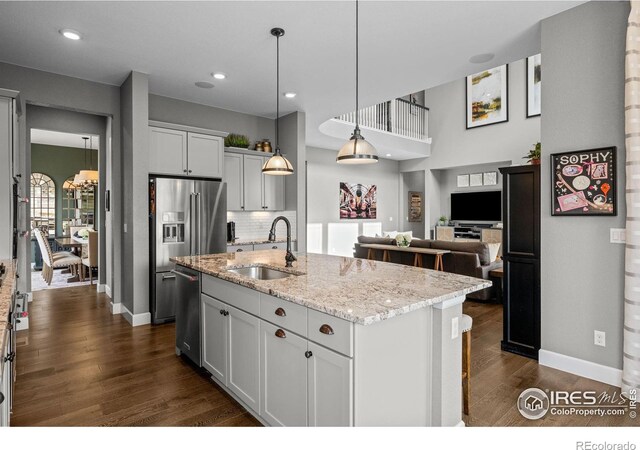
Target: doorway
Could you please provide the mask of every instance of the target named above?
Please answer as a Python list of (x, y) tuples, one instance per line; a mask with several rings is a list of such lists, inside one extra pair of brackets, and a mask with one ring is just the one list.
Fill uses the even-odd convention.
[(25, 177), (25, 193), (29, 200), (26, 221), (31, 236), (26, 255), (31, 273), (27, 291), (76, 287), (90, 284), (101, 292), (105, 290), (105, 219), (104, 202), (106, 138), (109, 134), (110, 120), (104, 116), (27, 104), (27, 127)]

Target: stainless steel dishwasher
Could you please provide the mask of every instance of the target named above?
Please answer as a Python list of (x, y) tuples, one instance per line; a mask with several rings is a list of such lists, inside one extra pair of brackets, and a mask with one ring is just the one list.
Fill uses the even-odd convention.
[(168, 276), (176, 276), (175, 302), (176, 320), (176, 355), (184, 354), (199, 367), (201, 367), (201, 329), (200, 306), (200, 273), (181, 266), (176, 266)]

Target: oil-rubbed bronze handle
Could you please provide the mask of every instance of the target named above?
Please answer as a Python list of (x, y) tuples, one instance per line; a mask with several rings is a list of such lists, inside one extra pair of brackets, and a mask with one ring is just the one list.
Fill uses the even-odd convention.
[(286, 338), (286, 333), (281, 329), (277, 329), (275, 333), (275, 336), (279, 338)]
[(334, 332), (331, 326), (327, 324), (323, 324), (320, 328), (319, 331), (324, 334), (329, 335), (333, 335), (334, 333)]
[(282, 317), (286, 317), (286, 313), (284, 309), (280, 307), (276, 309), (275, 312), (276, 315)]

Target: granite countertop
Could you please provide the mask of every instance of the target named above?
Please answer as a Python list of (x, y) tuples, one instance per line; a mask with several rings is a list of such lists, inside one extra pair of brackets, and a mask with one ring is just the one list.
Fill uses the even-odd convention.
[[(278, 238), (273, 241), (269, 241), (268, 239), (262, 239), (257, 238), (253, 239), (237, 239), (232, 242), (227, 242), (227, 246), (253, 245), (261, 244), (278, 243), (283, 243), (288, 240), (285, 238)], [(291, 242), (296, 242), (296, 239), (292, 238)]]
[[(460, 296), (489, 287), (491, 281), (415, 267), (364, 259), (316, 254), (299, 254), (292, 268), (285, 268), (285, 250), (263, 250), (254, 252), (228, 253), (170, 258), (177, 264), (271, 295), (359, 324), (368, 325)], [(277, 280), (255, 280), (227, 271), (230, 269), (256, 265), (268, 267), (298, 275)]]
[(9, 325), (7, 321), (9, 312), (11, 308), (12, 296), (14, 290), (15, 276), (15, 268), (13, 262), (9, 260), (0, 260), (0, 263), (4, 263), (7, 269), (6, 275), (3, 280), (2, 287), (0, 287), (0, 355), (1, 357), (5, 347), (5, 339), (7, 335), (6, 331)]

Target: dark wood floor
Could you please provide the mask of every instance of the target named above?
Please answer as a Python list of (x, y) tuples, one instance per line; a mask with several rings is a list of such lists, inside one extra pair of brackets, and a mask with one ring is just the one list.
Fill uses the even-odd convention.
[(548, 413), (543, 419), (531, 421), (521, 416), (516, 407), (516, 401), (523, 390), (532, 387), (553, 390), (593, 390), (597, 392), (620, 393), (618, 388), (540, 365), (536, 361), (506, 352), (501, 351), (500, 346), (503, 330), (502, 315), (502, 306), (498, 305), (467, 301), (463, 307), (464, 312), (473, 318), (472, 341), (470, 415), (463, 418), (468, 426), (639, 426), (640, 420), (632, 419), (627, 415), (620, 417), (611, 417), (552, 416)]
[[(174, 353), (174, 325), (131, 327), (120, 315), (110, 315), (108, 297), (87, 286), (35, 292), (30, 308), (30, 329), (18, 333), (17, 381), (12, 426), (174, 426), (183, 425), (254, 426), (260, 424), (231, 398), (217, 387), (203, 370), (198, 370)], [(637, 422), (628, 418), (613, 418), (547, 417), (543, 420), (527, 421), (516, 410), (516, 399), (523, 390), (529, 387), (572, 390), (577, 389), (617, 391), (615, 388), (552, 369), (539, 366), (535, 361), (501, 351), (502, 317), (501, 306), (466, 302), (463, 309), (473, 317), (471, 390), (470, 415), (463, 417), (468, 426), (574, 426), (615, 425), (636, 426)]]
[(12, 426), (161, 426), (186, 425), (252, 426), (260, 424), (230, 397), (216, 387), (205, 374), (174, 354), (174, 324), (132, 327), (119, 315), (110, 315), (108, 298), (88, 286), (35, 292), (30, 308), (30, 329), (18, 333), (17, 378)]

